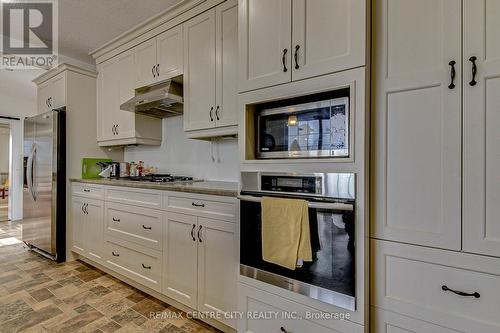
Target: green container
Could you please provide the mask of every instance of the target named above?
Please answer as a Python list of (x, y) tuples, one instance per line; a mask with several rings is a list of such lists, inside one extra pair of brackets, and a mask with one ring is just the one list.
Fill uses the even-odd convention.
[(112, 162), (112, 159), (92, 158), (83, 158), (82, 161), (82, 179), (93, 179), (100, 178), (99, 175), (101, 171), (101, 167), (96, 164), (98, 162)]

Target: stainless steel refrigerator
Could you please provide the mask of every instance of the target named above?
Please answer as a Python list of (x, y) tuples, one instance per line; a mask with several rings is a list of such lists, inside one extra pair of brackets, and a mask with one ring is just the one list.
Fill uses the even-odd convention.
[(23, 206), (22, 237), (24, 242), (33, 250), (51, 259), (61, 262), (65, 260), (66, 189), (65, 154), (66, 145), (65, 120), (65, 107), (24, 119), (24, 173)]

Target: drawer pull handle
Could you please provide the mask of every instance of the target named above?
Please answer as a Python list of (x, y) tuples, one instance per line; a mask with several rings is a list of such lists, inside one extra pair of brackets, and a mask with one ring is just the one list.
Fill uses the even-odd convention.
[(146, 269), (151, 269), (151, 266), (146, 266), (143, 264), (142, 263), (142, 267)]
[(280, 331), (284, 333), (288, 333), (288, 332), (284, 327), (280, 327)]
[(460, 296), (469, 297), (480, 298), (480, 294), (478, 292), (468, 293), (451, 289), (445, 285), (444, 285), (440, 288), (444, 291), (449, 291), (456, 294)]
[(197, 204), (193, 202), (192, 201), (192, 206), (197, 207), (203, 207), (204, 209), (205, 205), (206, 204)]
[(151, 230), (153, 228), (151, 226), (147, 227), (144, 225), (142, 225), (143, 229)]
[(121, 255), (118, 253), (114, 253), (116, 252), (112, 251), (112, 255), (116, 257), (119, 257)]
[(113, 217), (112, 220), (115, 222), (120, 222), (121, 220)]
[(84, 189), (83, 191), (87, 193), (91, 192), (90, 191), (90, 189)]

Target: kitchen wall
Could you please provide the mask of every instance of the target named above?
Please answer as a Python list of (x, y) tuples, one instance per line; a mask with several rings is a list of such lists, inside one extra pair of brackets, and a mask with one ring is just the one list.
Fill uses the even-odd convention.
[[(124, 158), (126, 162), (143, 160), (147, 164), (157, 166), (160, 173), (169, 173), (192, 176), (206, 180), (238, 181), (239, 177), (239, 160), (237, 139), (224, 139), (212, 144), (211, 142), (188, 139), (183, 130), (183, 117), (172, 117), (163, 120), (163, 139), (161, 147), (151, 147), (145, 146), (129, 147), (125, 148)], [(214, 156), (215, 161), (212, 160), (212, 150)]]

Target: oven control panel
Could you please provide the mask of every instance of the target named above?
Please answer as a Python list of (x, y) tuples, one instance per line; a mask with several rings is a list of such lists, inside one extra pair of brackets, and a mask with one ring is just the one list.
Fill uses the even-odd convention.
[(292, 176), (262, 175), (261, 178), (261, 190), (266, 191), (281, 192), (294, 193), (315, 194), (319, 194), (322, 192), (321, 187), (321, 180), (314, 176)]

